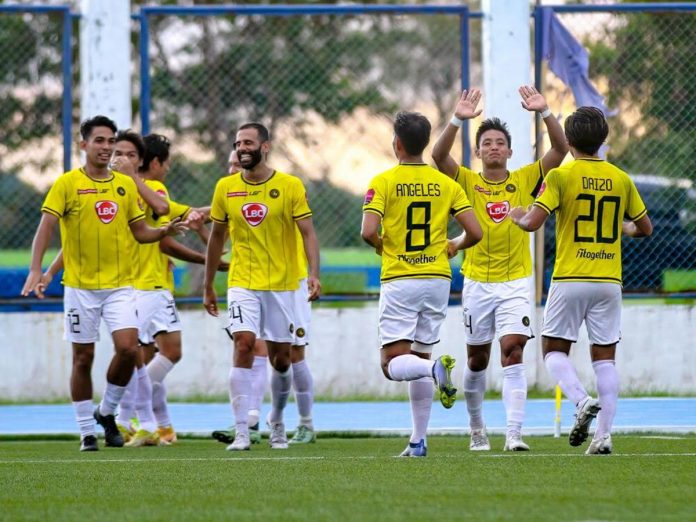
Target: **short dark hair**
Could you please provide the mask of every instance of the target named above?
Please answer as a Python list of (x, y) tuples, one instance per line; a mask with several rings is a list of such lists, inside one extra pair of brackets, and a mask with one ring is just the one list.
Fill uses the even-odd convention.
[(490, 130), (494, 130), (502, 132), (506, 138), (508, 148), (511, 148), (511, 135), (506, 123), (496, 117), (485, 119), (478, 127), (475, 138), (475, 144), (477, 149), (480, 148), (480, 139), (483, 134), (484, 133)]
[(115, 134), (117, 131), (117, 127), (114, 121), (107, 117), (102, 115), (98, 115), (91, 118), (83, 121), (80, 126), (80, 134), (83, 140), (88, 140), (94, 128), (99, 127), (106, 127), (111, 129)]
[(410, 155), (420, 155), (429, 143), (431, 131), (431, 124), (425, 116), (416, 112), (401, 111), (396, 114), (393, 127), (395, 135), (398, 137), (405, 151)]
[(121, 130), (116, 133), (116, 142), (127, 141), (133, 144), (137, 150), (139, 158), (142, 159), (144, 158), (146, 148), (143, 139), (140, 134), (130, 129), (125, 130)]
[(265, 142), (270, 141), (270, 134), (268, 129), (263, 124), (255, 122), (249, 122), (240, 126), (238, 130), (248, 129), (251, 128), (256, 129), (258, 135), (261, 142)]
[(590, 155), (595, 155), (608, 136), (609, 128), (603, 112), (598, 108), (587, 106), (582, 106), (566, 118), (564, 125), (565, 135), (569, 145), (573, 147), (580, 152)]
[(165, 136), (160, 134), (152, 133), (143, 137), (143, 141), (145, 146), (145, 153), (143, 157), (143, 163), (140, 169), (142, 172), (146, 172), (150, 167), (151, 162), (156, 158), (160, 163), (164, 163), (170, 156), (170, 140)]

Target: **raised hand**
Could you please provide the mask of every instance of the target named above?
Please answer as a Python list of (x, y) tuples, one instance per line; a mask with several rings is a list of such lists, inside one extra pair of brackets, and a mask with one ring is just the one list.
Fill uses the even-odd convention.
[(544, 96), (533, 86), (521, 86), (518, 90), (522, 99), (521, 103), (523, 108), (531, 112), (542, 112), (549, 108)]
[(478, 103), (480, 102), (481, 96), (481, 91), (478, 89), (472, 89), (470, 90), (464, 90), (455, 108), (454, 115), (458, 118), (464, 120), (474, 118), (482, 113), (482, 109), (477, 110)]

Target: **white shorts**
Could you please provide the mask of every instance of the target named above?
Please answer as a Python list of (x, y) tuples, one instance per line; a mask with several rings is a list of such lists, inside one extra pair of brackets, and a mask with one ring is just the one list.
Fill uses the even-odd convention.
[(257, 291), (236, 287), (228, 288), (227, 296), (229, 319), (229, 325), (226, 329), (230, 336), (237, 332), (253, 332), (257, 338), (272, 342), (291, 343), (295, 342), (295, 333), (293, 305), (295, 291)]
[(439, 330), (446, 316), (450, 289), (450, 280), (438, 278), (414, 278), (393, 281), (382, 284), (379, 301), (379, 333), (381, 346), (400, 340), (414, 341), (424, 345), (431, 345), (439, 342)]
[(465, 279), (462, 296), (462, 309), (465, 328), (465, 342), (470, 345), (481, 345), (491, 343), (497, 334), (498, 339), (506, 335), (522, 335), (532, 339), (530, 294), (531, 288), (531, 278), (523, 278), (507, 282), (487, 283)]
[(103, 318), (110, 333), (119, 330), (130, 328), (137, 329), (137, 319), (135, 309), (135, 294), (132, 287), (123, 287), (114, 289), (98, 290), (90, 290), (74, 288), (66, 286), (64, 290), (64, 339), (72, 343), (86, 344), (95, 342), (99, 340), (100, 319)]
[(295, 331), (293, 345), (296, 346), (305, 346), (309, 344), (310, 336), (311, 314), (311, 304), (308, 300), (308, 291), (307, 278), (300, 280), (300, 288), (294, 292), (293, 300), (294, 304)]
[(552, 282), (550, 288), (544, 314), (544, 323), (541, 335), (576, 342), (580, 326), (584, 319), (590, 343), (600, 345), (609, 345), (617, 343), (621, 337), (620, 325), (621, 321), (621, 285), (611, 283), (568, 282)]
[(138, 323), (138, 337), (141, 344), (150, 344), (154, 342), (155, 336), (161, 333), (168, 333), (181, 331), (181, 321), (175, 303), (173, 296), (169, 290), (151, 290), (149, 291), (137, 290), (135, 292)]

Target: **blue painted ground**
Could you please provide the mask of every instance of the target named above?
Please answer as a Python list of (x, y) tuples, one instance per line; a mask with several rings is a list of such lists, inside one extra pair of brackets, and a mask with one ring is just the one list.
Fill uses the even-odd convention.
[[(351, 402), (329, 403), (315, 403), (314, 413), (315, 427), (320, 432), (352, 432), (405, 433), (410, 431), (410, 410), (408, 402)], [(696, 398), (651, 398), (631, 399), (620, 399), (615, 423), (615, 431), (696, 432)], [(61, 434), (78, 432), (71, 404), (61, 405), (40, 405), (0, 406), (0, 434)], [(204, 435), (216, 429), (224, 429), (232, 423), (231, 407), (224, 403), (172, 403), (169, 409), (177, 432)], [(445, 410), (437, 403), (433, 404), (430, 426), (431, 433), (465, 433), (468, 429), (468, 418), (464, 402), (459, 400), (451, 410)], [(528, 400), (523, 432), (529, 434), (552, 434), (554, 426), (554, 400)], [(484, 403), (484, 414), (489, 432), (500, 433), (504, 430), (505, 416), (501, 400), (491, 400)], [(572, 424), (574, 410), (569, 402), (562, 401), (562, 431), (566, 433)], [(298, 418), (295, 403), (290, 403), (286, 410), (286, 425), (290, 431), (296, 426)], [(269, 409), (269, 404), (263, 404), (262, 420)]]

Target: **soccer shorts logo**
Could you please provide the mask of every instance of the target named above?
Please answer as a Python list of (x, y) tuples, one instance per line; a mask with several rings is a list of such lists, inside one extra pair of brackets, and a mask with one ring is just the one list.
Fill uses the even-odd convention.
[(522, 324), (526, 327), (528, 327), (530, 324), (530, 318), (526, 316), (525, 315), (522, 319)]
[(300, 328), (302, 327), (298, 328), (297, 327), (296, 335), (298, 338), (302, 338), (305, 336), (305, 332), (304, 328)]

